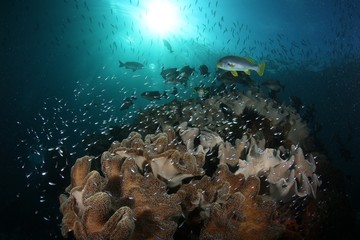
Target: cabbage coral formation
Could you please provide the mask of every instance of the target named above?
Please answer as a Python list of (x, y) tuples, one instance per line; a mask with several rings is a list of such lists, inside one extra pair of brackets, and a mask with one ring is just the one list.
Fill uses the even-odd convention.
[[(173, 239), (175, 235), (182, 239), (193, 237), (201, 239), (245, 239), (276, 239), (284, 232), (284, 226), (275, 221), (276, 211), (276, 200), (287, 201), (296, 197), (316, 197), (316, 191), (320, 183), (315, 173), (316, 167), (311, 155), (306, 160), (301, 149), (293, 147), (288, 151), (282, 150), (282, 155), (288, 155), (287, 159), (282, 158), (280, 150), (265, 148), (265, 139), (256, 139), (251, 135), (245, 133), (241, 139), (237, 139), (234, 146), (225, 140), (217, 133), (207, 128), (194, 127), (185, 122), (173, 127), (165, 124), (161, 132), (146, 135), (144, 140), (138, 132), (132, 132), (126, 139), (112, 144), (109, 150), (104, 152), (101, 157), (101, 176), (99, 172), (91, 169), (92, 157), (86, 156), (77, 160), (71, 171), (71, 184), (60, 197), (61, 211), (63, 215), (62, 226), (62, 233), (65, 238), (71, 231), (77, 239)], [(263, 184), (270, 185), (269, 190), (260, 195), (259, 191)], [(266, 182), (260, 179), (266, 177)]]
[(311, 139), (307, 126), (295, 109), (284, 105), (280, 105), (275, 100), (263, 98), (260, 94), (254, 94), (250, 92), (245, 94), (241, 93), (228, 93), (225, 95), (214, 95), (201, 101), (197, 101), (192, 99), (179, 102), (175, 100), (167, 104), (150, 108), (146, 111), (139, 114), (136, 127), (139, 132), (150, 133), (143, 130), (152, 128), (154, 132), (159, 125), (169, 125), (174, 126), (184, 122), (188, 122), (190, 126), (204, 129), (206, 127), (210, 130), (217, 133), (227, 140), (238, 138), (247, 133), (251, 135), (258, 134), (262, 134), (267, 140), (267, 144), (276, 148), (282, 145), (289, 148), (293, 145), (300, 145), (304, 147), (311, 147)]

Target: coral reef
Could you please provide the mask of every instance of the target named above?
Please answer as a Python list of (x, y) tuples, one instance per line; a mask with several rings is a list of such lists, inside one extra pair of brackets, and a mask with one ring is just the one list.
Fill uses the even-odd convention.
[[(270, 183), (270, 194), (273, 199), (278, 200), (287, 201), (291, 200), (294, 194), (300, 197), (304, 197), (310, 195), (315, 198), (317, 187), (320, 186), (321, 182), (315, 173), (316, 167), (312, 154), (309, 155), (309, 161), (305, 159), (302, 149), (300, 147), (296, 149), (292, 144), (291, 149), (291, 153), (288, 159), (282, 159), (280, 155), (280, 150), (269, 148), (260, 148), (265, 146), (265, 141), (263, 138), (258, 145), (252, 137), (248, 143), (247, 138), (245, 134), (241, 140), (237, 139), (235, 142), (235, 148), (229, 142), (221, 143), (219, 150), (220, 162), (228, 164), (231, 166), (239, 166), (235, 173), (236, 174), (243, 174), (247, 178), (250, 176), (265, 176), (268, 183)], [(248, 149), (245, 161), (240, 158), (245, 149)]]
[[(236, 139), (233, 147), (230, 142), (224, 141), (221, 135), (207, 128), (193, 127), (186, 121), (176, 126), (164, 125), (161, 132), (147, 134), (143, 139), (140, 133), (134, 132), (120, 142), (113, 142), (108, 150), (101, 155), (101, 170), (92, 170), (91, 163), (97, 159), (87, 156), (78, 159), (71, 170), (71, 184), (66, 189), (67, 194), (60, 195), (60, 210), (63, 215), (62, 226), (62, 233), (65, 238), (71, 232), (78, 239), (170, 239), (176, 238), (223, 239), (232, 239), (242, 235), (244, 239), (277, 239), (285, 232), (285, 226), (276, 221), (278, 200), (294, 199), (293, 192), (297, 193), (297, 197), (315, 197), (318, 183), (313, 159), (309, 157), (310, 161), (306, 160), (300, 148), (291, 148), (289, 158), (284, 160), (280, 156), (280, 150), (267, 148), (260, 149), (266, 145), (265, 139), (256, 140), (252, 135), (244, 134), (242, 139)], [(267, 177), (267, 181), (261, 181), (262, 177)], [(271, 187), (260, 186), (265, 184)], [(261, 189), (266, 189), (260, 193)]]
[(312, 138), (306, 125), (294, 108), (282, 105), (271, 99), (264, 98), (259, 94), (254, 94), (249, 91), (245, 94), (241, 93), (222, 95), (214, 95), (201, 101), (196, 101), (191, 99), (180, 102), (175, 100), (167, 104), (150, 108), (145, 111), (140, 113), (135, 121), (136, 123), (135, 130), (144, 134), (155, 132), (159, 125), (163, 126), (168, 125), (174, 126), (183, 122), (186, 122), (194, 128), (208, 129), (223, 137), (224, 139), (232, 142), (236, 139), (247, 133), (252, 134), (262, 134), (267, 141), (267, 147), (277, 148), (282, 145), (289, 149), (293, 145), (300, 145), (308, 151), (311, 151), (313, 147)]
[(110, 136), (113, 142), (96, 157), (102, 147), (97, 146), (94, 156), (85, 156), (78, 159), (71, 170), (71, 182), (59, 199), (62, 218), (61, 230), (64, 238), (89, 239), (293, 239), (328, 239), (335, 236), (344, 239), (351, 235), (340, 231), (354, 222), (340, 186), (334, 186), (342, 181), (335, 170), (330, 169), (328, 158), (318, 151), (306, 125), (294, 109), (253, 94), (228, 94), (224, 96), (215, 94), (200, 101), (191, 99), (180, 102), (174, 101), (161, 106), (155, 105), (139, 113), (133, 125)]

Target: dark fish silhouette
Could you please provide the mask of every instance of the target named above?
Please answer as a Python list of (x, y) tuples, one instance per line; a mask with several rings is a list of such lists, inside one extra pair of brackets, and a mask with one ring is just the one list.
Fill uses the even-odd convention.
[(144, 65), (138, 62), (126, 62), (124, 63), (119, 60), (119, 67), (125, 67), (126, 69), (130, 69), (134, 71), (141, 69), (145, 68), (144, 67)]
[(132, 104), (133, 106), (133, 101), (132, 99), (127, 97), (128, 98), (125, 98), (123, 102), (120, 106), (120, 110), (124, 110), (128, 109)]
[(180, 69), (174, 68), (163, 69), (165, 68), (163, 66), (162, 71), (160, 74), (165, 80), (166, 83), (180, 83), (185, 85), (186, 86), (189, 78), (193, 73), (194, 72), (194, 68), (190, 68), (189, 66), (185, 66)]
[(188, 65), (183, 67), (179, 70), (178, 69), (179, 75), (177, 77), (178, 80), (180, 80), (180, 82), (185, 82), (183, 81), (187, 82), (188, 78), (192, 75), (195, 69), (190, 67)]
[(173, 53), (172, 47), (169, 42), (165, 39), (163, 39), (163, 43), (166, 48), (171, 52), (169, 53)]
[(208, 67), (205, 65), (200, 65), (199, 70), (200, 70), (200, 74), (206, 76), (208, 76), (210, 74), (208, 70)]
[(134, 100), (137, 98), (134, 96), (130, 96), (132, 97), (127, 97), (125, 98), (120, 106), (120, 110), (125, 110), (131, 107), (134, 103)]
[(179, 73), (178, 74), (177, 68), (172, 68), (164, 69), (164, 67), (162, 67), (162, 70), (160, 74), (165, 80), (166, 82), (170, 81), (168, 82), (173, 82), (175, 80)]

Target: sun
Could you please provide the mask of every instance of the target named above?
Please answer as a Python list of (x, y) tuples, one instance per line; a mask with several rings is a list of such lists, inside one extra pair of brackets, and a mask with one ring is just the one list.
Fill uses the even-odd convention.
[(156, 33), (160, 35), (165, 35), (171, 32), (175, 32), (179, 27), (180, 22), (179, 17), (178, 11), (171, 1), (161, 0), (150, 1), (146, 9), (146, 14), (144, 20), (146, 25), (151, 32)]

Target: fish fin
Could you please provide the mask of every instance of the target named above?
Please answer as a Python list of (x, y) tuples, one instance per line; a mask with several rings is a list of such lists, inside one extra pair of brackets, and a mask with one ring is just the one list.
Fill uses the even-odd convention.
[(250, 75), (250, 70), (248, 69), (244, 71), (245, 74)]
[(258, 68), (257, 72), (259, 76), (263, 76), (265, 68), (266, 63), (264, 62), (260, 62), (259, 66), (258, 64)]
[(237, 71), (231, 71), (231, 74), (235, 77), (239, 76), (238, 75)]
[(244, 59), (245, 59), (252, 64), (255, 64), (257, 62), (255, 60), (249, 57), (244, 57)]
[(125, 64), (119, 60), (119, 67), (123, 67)]

